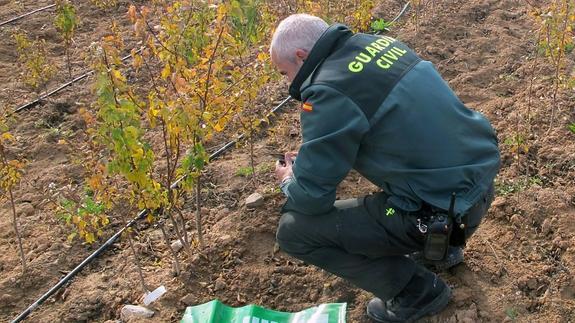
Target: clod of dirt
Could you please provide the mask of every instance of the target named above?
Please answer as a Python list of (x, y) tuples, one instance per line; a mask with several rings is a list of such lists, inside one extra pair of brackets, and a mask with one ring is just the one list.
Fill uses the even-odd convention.
[(547, 235), (552, 232), (553, 228), (553, 226), (552, 219), (548, 218), (546, 218), (543, 222), (541, 228), (541, 232), (543, 235)]
[(216, 290), (217, 291), (226, 289), (227, 285), (222, 277), (221, 277), (217, 279), (215, 283), (214, 290)]
[(187, 305), (195, 304), (197, 299), (194, 295), (190, 293), (181, 298), (180, 301), (182, 304)]
[(458, 288), (453, 290), (453, 302), (458, 306), (462, 306), (468, 303), (473, 297), (471, 290), (470, 290), (466, 288)]
[(472, 323), (477, 322), (479, 321), (479, 317), (476, 304), (472, 302), (468, 309), (457, 310), (451, 318), (446, 322), (453, 323)]
[(522, 221), (523, 221), (522, 217), (518, 214), (514, 214), (512, 217), (511, 215), (510, 222), (513, 224), (517, 226), (520, 226)]
[(77, 106), (76, 104), (72, 104), (68, 102), (59, 102), (55, 103), (55, 108), (58, 112), (63, 113), (71, 114), (76, 112), (77, 108)]
[(531, 290), (535, 290), (536, 289), (538, 285), (538, 281), (536, 277), (530, 275), (526, 275), (518, 279), (517, 283), (519, 288), (524, 291), (527, 292)]
[(155, 312), (147, 308), (141, 306), (131, 305), (125, 305), (121, 310), (121, 318), (124, 322), (125, 321), (132, 319), (145, 318), (149, 318), (153, 316)]
[(22, 203), (22, 204), (18, 206), (17, 211), (18, 214), (25, 217), (33, 215), (35, 210), (34, 211), (34, 207), (29, 203)]
[(6, 304), (13, 301), (13, 296), (11, 294), (5, 293), (0, 295), (0, 303)]
[(496, 208), (503, 207), (506, 203), (506, 198), (499, 196), (495, 198), (491, 205), (492, 208)]
[(569, 246), (570, 245), (568, 240), (563, 240), (563, 239), (559, 234), (553, 241), (553, 245), (556, 247), (560, 249), (567, 249)]
[(253, 193), (247, 198), (246, 199), (245, 203), (247, 208), (254, 208), (260, 206), (264, 204), (264, 197), (259, 193)]

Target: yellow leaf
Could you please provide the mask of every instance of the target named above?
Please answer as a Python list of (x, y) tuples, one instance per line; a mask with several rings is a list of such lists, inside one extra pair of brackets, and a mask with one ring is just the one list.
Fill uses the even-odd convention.
[(100, 175), (94, 175), (87, 180), (88, 185), (91, 189), (95, 191), (100, 189), (101, 187), (102, 176)]
[(67, 144), (67, 141), (65, 139), (61, 139), (58, 141), (58, 145), (63, 145)]
[(171, 70), (170, 65), (165, 65), (161, 73), (161, 76), (165, 81), (171, 73)]
[(108, 225), (109, 223), (110, 222), (108, 217), (106, 216), (102, 216), (101, 220), (101, 224), (104, 226)]
[(260, 52), (257, 56), (257, 60), (262, 62), (266, 60), (267, 60), (268, 56), (267, 53), (264, 52)]
[(112, 73), (115, 79), (125, 82), (126, 80), (124, 76), (123, 76), (119, 70), (112, 70)]
[(8, 140), (11, 141), (15, 140), (14, 136), (11, 134), (7, 132), (6, 132), (2, 134), (2, 139)]
[(95, 237), (93, 233), (91, 232), (87, 232), (85, 236), (85, 239), (87, 243), (92, 244), (94, 241), (95, 243)]
[(115, 36), (113, 35), (110, 35), (103, 37), (103, 40), (106, 42), (113, 42), (115, 40)]

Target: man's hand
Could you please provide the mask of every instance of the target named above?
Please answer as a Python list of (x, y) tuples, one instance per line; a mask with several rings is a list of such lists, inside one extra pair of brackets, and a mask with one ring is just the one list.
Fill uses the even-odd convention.
[(285, 153), (285, 158), (283, 164), (280, 160), (276, 161), (276, 165), (275, 172), (276, 176), (280, 182), (289, 177), (293, 177), (293, 172), (292, 170), (293, 162), (295, 158), (298, 154), (297, 152), (289, 152)]

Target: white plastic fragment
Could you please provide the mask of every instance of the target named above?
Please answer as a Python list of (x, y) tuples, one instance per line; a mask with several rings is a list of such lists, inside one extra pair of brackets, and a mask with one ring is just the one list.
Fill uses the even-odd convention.
[(167, 290), (166, 289), (164, 285), (161, 285), (153, 291), (147, 294), (144, 299), (143, 302), (146, 306), (157, 300), (159, 298), (164, 294), (165, 294)]

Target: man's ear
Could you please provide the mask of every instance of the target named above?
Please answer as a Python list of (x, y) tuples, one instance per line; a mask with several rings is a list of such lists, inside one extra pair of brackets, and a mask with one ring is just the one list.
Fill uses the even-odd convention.
[(296, 57), (304, 61), (306, 60), (308, 56), (308, 52), (306, 50), (302, 49), (296, 49)]

